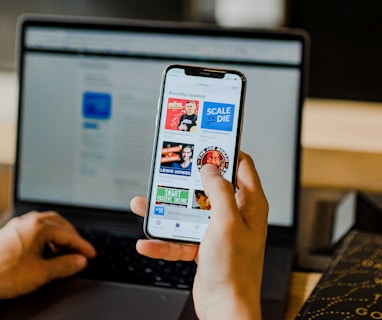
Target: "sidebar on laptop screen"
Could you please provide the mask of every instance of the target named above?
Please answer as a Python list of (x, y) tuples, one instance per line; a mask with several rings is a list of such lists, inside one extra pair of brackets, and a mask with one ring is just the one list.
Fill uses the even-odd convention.
[(29, 25), (24, 30), (22, 56), (21, 111), (20, 120), (21, 131), (19, 151), (19, 178), (17, 192), (19, 199), (27, 201), (109, 209), (119, 211), (129, 210), (129, 202), (134, 195), (146, 195), (149, 176), (157, 103), (162, 73), (165, 67), (172, 63), (187, 63), (238, 69), (246, 74), (248, 81), (242, 144), (242, 150), (250, 154), (254, 159), (270, 204), (269, 222), (274, 225), (291, 226), (293, 222), (296, 150), (299, 146), (297, 137), (301, 69), (303, 49), (300, 40), (291, 40), (221, 37), (150, 32), (101, 30), (60, 26), (53, 27)]

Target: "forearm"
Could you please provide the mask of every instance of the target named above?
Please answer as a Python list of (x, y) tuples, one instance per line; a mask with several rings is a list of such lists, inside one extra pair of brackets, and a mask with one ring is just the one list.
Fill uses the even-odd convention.
[(225, 320), (237, 319), (244, 320), (261, 320), (260, 294), (252, 294), (248, 292), (238, 294), (234, 294), (230, 297), (226, 297), (225, 299), (218, 302), (212, 304), (206, 308), (204, 315), (200, 315), (202, 320), (216, 320), (214, 319)]
[(252, 301), (247, 300), (245, 301), (238, 299), (233, 298), (229, 301), (228, 301), (210, 306), (206, 311), (206, 314), (200, 320), (213, 320), (217, 319), (222, 320), (230, 320), (234, 319), (247, 320), (261, 320), (261, 312), (260, 299), (255, 299)]

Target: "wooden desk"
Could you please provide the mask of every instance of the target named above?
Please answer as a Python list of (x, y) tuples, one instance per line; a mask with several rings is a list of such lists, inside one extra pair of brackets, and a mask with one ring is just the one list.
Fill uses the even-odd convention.
[(285, 314), (285, 320), (294, 320), (297, 314), (305, 301), (314, 288), (321, 277), (321, 273), (313, 273), (297, 272), (293, 272), (290, 283), (289, 291), (289, 295), (288, 302)]

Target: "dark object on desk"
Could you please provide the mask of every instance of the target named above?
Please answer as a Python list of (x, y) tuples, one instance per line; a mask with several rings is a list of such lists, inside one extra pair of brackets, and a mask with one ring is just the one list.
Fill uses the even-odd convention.
[(353, 229), (379, 233), (382, 233), (382, 194), (358, 191), (356, 190), (348, 192), (335, 192), (327, 190), (318, 190), (304, 190), (302, 197), (304, 200), (301, 207), (302, 212), (310, 212), (310, 217), (305, 219), (302, 223), (306, 229), (304, 238), (300, 239), (298, 253), (298, 267), (322, 272), (329, 262), (339, 242), (345, 236)]
[(371, 232), (382, 233), (382, 194), (378, 194), (358, 192), (357, 195), (356, 210), (355, 227), (360, 230), (370, 231)]
[(355, 229), (362, 231), (378, 233), (382, 233), (382, 195), (357, 191), (352, 191), (348, 193), (336, 204), (333, 217), (333, 221), (331, 229), (331, 244), (333, 249), (350, 230)]
[(352, 230), (342, 241), (336, 252), (332, 261), (328, 267), (314, 290), (303, 306), (296, 319), (301, 320), (363, 319), (381, 319), (382, 315), (382, 234), (372, 233), (356, 230)]

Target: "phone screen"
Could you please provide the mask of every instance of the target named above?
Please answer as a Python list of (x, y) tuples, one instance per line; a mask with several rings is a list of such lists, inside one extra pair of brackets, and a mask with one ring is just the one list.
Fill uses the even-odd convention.
[(185, 242), (199, 243), (202, 239), (209, 222), (211, 205), (203, 189), (200, 173), (201, 167), (207, 163), (211, 163), (215, 165), (225, 178), (234, 184), (238, 158), (245, 89), (245, 78), (242, 73), (232, 70), (213, 69), (191, 66), (172, 65), (168, 67), (164, 73), (160, 99), (158, 105), (157, 132), (154, 145), (154, 150), (148, 196), (148, 206), (144, 226), (145, 232), (148, 237)]

